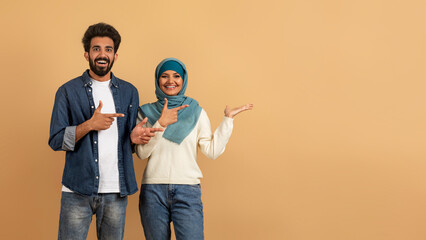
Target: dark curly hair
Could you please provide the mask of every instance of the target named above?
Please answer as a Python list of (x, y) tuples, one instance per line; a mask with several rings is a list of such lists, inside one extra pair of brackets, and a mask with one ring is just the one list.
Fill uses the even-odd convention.
[(88, 27), (82, 39), (82, 41), (84, 48), (85, 52), (89, 52), (92, 38), (97, 37), (108, 37), (112, 39), (114, 43), (114, 52), (117, 52), (120, 44), (121, 42), (121, 37), (117, 30), (112, 26), (108, 24), (104, 23), (98, 23)]

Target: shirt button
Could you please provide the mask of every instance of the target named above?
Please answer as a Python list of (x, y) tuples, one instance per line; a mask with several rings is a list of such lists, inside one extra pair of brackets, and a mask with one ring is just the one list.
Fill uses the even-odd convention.
[(129, 106), (132, 107), (132, 105)]
[(95, 162), (98, 162), (97, 158), (96, 160), (95, 158)]
[(92, 110), (94, 107), (95, 106), (91, 106)]
[(91, 92), (91, 89), (87, 90), (90, 92)]
[(98, 175), (97, 177), (96, 175), (96, 179), (99, 179)]
[(94, 144), (97, 144), (97, 141), (94, 141)]

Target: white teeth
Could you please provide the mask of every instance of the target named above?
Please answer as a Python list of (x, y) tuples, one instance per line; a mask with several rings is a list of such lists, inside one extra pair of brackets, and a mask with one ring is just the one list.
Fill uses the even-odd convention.
[(107, 63), (105, 62), (107, 61), (98, 61), (98, 63), (103, 64)]
[(175, 88), (177, 86), (166, 86), (166, 88)]

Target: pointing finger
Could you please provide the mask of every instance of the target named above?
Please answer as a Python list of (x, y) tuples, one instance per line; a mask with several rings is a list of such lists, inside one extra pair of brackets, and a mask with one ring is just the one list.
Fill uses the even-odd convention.
[(189, 105), (185, 105), (175, 108), (177, 111), (181, 110), (185, 108), (189, 107)]
[(113, 114), (102, 114), (106, 117), (111, 117), (109, 118), (118, 117), (124, 117), (124, 114), (119, 113), (115, 113)]
[(165, 130), (161, 128), (149, 128), (149, 130), (148, 128), (149, 132), (153, 133), (156, 132), (161, 132)]

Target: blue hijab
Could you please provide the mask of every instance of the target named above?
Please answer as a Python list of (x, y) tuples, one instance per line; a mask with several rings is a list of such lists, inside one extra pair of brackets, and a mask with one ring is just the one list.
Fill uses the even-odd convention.
[[(152, 126), (160, 117), (165, 102), (163, 98), (167, 98), (168, 102), (168, 109), (175, 108), (184, 105), (190, 105), (188, 107), (178, 111), (178, 121), (175, 123), (168, 126), (163, 134), (163, 137), (175, 143), (180, 144), (193, 129), (198, 121), (202, 109), (199, 105), (197, 101), (184, 95), (187, 87), (188, 80), (188, 76), (185, 65), (179, 60), (175, 58), (167, 58), (160, 62), (155, 71), (155, 85), (156, 89), (155, 91), (158, 101), (153, 103), (145, 104), (140, 107), (144, 117), (148, 117), (148, 120)], [(168, 70), (173, 70), (179, 73), (182, 77), (183, 83), (181, 91), (175, 96), (166, 95), (160, 88), (158, 82), (161, 73)]]

